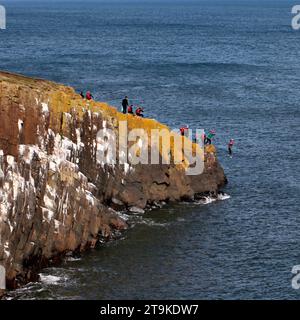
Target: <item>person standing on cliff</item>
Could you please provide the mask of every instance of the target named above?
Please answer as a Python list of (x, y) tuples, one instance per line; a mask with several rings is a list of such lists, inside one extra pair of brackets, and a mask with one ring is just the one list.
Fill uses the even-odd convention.
[(216, 134), (216, 131), (214, 130), (210, 130), (208, 134), (206, 135), (205, 144), (212, 144), (212, 140)]
[(122, 101), (122, 111), (125, 115), (127, 113), (127, 109), (129, 105), (128, 97), (126, 95), (125, 97)]

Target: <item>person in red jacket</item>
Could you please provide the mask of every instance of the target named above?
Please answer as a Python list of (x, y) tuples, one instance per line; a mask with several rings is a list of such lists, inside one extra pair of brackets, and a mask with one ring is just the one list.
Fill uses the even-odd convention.
[(130, 105), (128, 108), (128, 114), (132, 114), (133, 115), (134, 114), (133, 109), (133, 105)]
[(138, 107), (135, 112), (137, 116), (142, 117), (144, 117), (143, 112), (145, 111), (140, 107)]
[(93, 98), (93, 96), (90, 91), (87, 91), (86, 95), (86, 99), (88, 100), (92, 100)]
[(188, 133), (189, 127), (188, 126), (184, 126), (180, 128), (180, 132), (181, 136), (186, 136)]

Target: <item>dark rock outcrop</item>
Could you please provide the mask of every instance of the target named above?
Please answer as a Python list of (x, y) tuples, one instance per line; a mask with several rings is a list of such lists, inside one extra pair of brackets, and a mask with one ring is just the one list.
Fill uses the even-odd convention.
[(148, 132), (152, 129), (170, 129), (153, 120), (143, 119), (121, 114), (107, 104), (84, 100), (70, 88), (44, 80), (34, 79), (7, 73), (0, 73), (0, 237), (0, 265), (5, 266), (8, 287), (14, 288), (28, 281), (35, 280), (39, 269), (69, 252), (94, 247), (100, 238), (111, 239), (115, 231), (127, 229), (127, 224), (114, 209), (121, 209), (125, 208), (141, 212), (147, 205), (161, 201), (176, 201), (182, 199), (192, 199), (195, 194), (206, 192), (215, 192), (227, 182), (223, 170), (215, 158), (211, 161), (206, 161), (203, 175), (187, 176), (185, 172), (185, 164), (132, 165), (126, 162), (121, 165), (113, 162), (103, 163), (97, 157), (97, 152), (107, 147), (107, 141), (97, 138), (97, 132), (101, 129), (116, 133), (117, 139), (120, 121), (128, 121), (128, 129), (142, 127)]

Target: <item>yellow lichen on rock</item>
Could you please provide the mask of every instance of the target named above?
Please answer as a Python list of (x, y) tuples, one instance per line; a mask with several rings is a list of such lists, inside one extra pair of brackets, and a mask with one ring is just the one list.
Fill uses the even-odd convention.
[(109, 123), (113, 124), (114, 129), (118, 129), (119, 122), (123, 121), (127, 122), (128, 131), (135, 129), (143, 129), (147, 133), (149, 145), (151, 145), (152, 134), (153, 130), (158, 130), (162, 132), (165, 130), (170, 134), (170, 149), (167, 153), (160, 142), (159, 145), (159, 153), (162, 159), (163, 163), (168, 163), (171, 154), (172, 160), (176, 162), (176, 165), (180, 168), (182, 167), (186, 169), (190, 164), (187, 155), (195, 156), (197, 154), (202, 160), (204, 157), (204, 152), (198, 144), (193, 143), (186, 137), (182, 137), (177, 133), (171, 132), (169, 127), (153, 119), (143, 118), (128, 114), (124, 114), (120, 112), (114, 107), (111, 106), (106, 103), (83, 99), (70, 88), (67, 90), (53, 91), (50, 95), (49, 105), (51, 109), (50, 126), (54, 131), (59, 132), (63, 135), (66, 135), (68, 130), (68, 122), (65, 113), (76, 112), (78, 119), (82, 121), (84, 113), (88, 111), (92, 113), (100, 113), (103, 119), (106, 119)]
[(214, 145), (210, 144), (211, 145), (206, 145), (205, 148), (205, 152), (208, 153), (212, 153), (216, 154), (216, 147)]

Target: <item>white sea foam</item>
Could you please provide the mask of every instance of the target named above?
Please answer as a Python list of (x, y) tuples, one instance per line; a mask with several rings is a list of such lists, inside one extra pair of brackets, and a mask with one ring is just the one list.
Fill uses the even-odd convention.
[(150, 219), (146, 218), (148, 219), (140, 219), (142, 220), (138, 223), (140, 224), (144, 224), (148, 226), (155, 227), (166, 227), (170, 225), (171, 223), (172, 222), (167, 222), (163, 223), (155, 222), (154, 220)]
[(225, 193), (221, 194), (218, 194), (218, 200), (222, 201), (225, 200), (232, 198), (231, 197), (231, 196)]
[(144, 214), (145, 212), (146, 211), (142, 209), (137, 207), (131, 207), (129, 210), (130, 213), (135, 214)]
[(196, 201), (196, 204), (202, 204), (204, 205), (209, 204), (216, 201), (218, 199), (208, 196), (207, 197), (203, 197), (203, 199)]
[(210, 204), (216, 201), (223, 201), (228, 199), (232, 197), (231, 196), (225, 193), (219, 193), (217, 197), (206, 196), (201, 199), (196, 201), (195, 203), (197, 204), (204, 205)]
[(55, 285), (64, 280), (65, 280), (64, 278), (56, 276), (43, 274), (42, 273), (38, 275), (40, 275), (40, 281), (45, 284), (48, 284)]
[(68, 257), (66, 259), (67, 262), (74, 262), (82, 260), (80, 259), (82, 258)]

